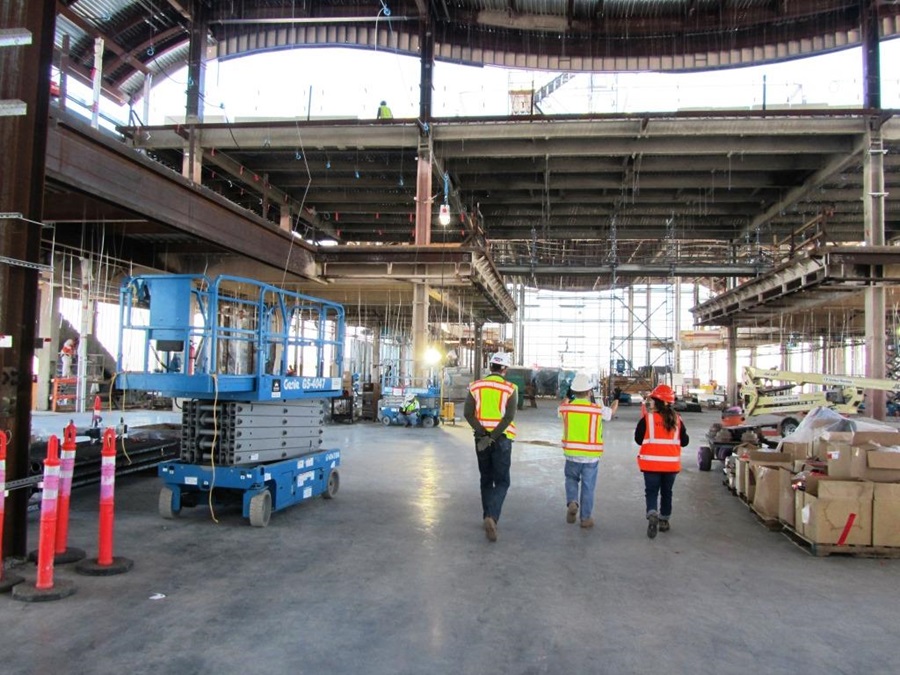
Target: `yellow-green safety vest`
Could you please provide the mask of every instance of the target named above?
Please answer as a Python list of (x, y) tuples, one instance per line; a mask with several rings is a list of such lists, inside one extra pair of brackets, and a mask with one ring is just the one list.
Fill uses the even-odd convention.
[[(517, 389), (516, 385), (505, 380), (500, 375), (492, 374), (483, 379), (471, 383), (469, 389), (475, 401), (475, 415), (481, 425), (489, 432), (496, 428), (502, 419), (511, 395), (513, 398), (513, 405), (517, 404)], [(504, 430), (504, 434), (511, 440), (517, 435), (514, 421)]]
[(575, 399), (570, 402), (562, 404), (558, 409), (563, 421), (563, 431), (562, 446), (566, 457), (586, 457), (599, 458), (603, 453), (604, 449), (602, 435), (603, 430), (602, 407), (592, 403), (586, 399)]

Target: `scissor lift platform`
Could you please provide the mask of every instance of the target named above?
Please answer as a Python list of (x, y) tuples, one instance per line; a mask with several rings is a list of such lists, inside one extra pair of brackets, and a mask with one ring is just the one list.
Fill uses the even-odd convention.
[(340, 450), (330, 449), (276, 462), (249, 466), (215, 466), (169, 461), (159, 465), (159, 475), (164, 484), (159, 493), (159, 513), (164, 518), (171, 519), (176, 517), (184, 506), (196, 506), (201, 495), (223, 491), (242, 496), (243, 515), (255, 527), (267, 527), (272, 513), (320, 495), (327, 499), (333, 498), (339, 489)]

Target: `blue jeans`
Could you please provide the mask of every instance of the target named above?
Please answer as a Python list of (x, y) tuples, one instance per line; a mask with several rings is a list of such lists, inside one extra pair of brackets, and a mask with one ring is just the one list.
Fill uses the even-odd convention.
[[(571, 502), (579, 503), (581, 521), (591, 517), (596, 483), (598, 474), (599, 462), (585, 463), (575, 462), (567, 459), (564, 467), (566, 498), (567, 504)], [(580, 484), (580, 499), (579, 496), (579, 482)]]
[(419, 412), (403, 413), (402, 412), (398, 414), (398, 419), (401, 424), (406, 425), (417, 426), (418, 424)]
[(657, 511), (661, 520), (668, 520), (672, 512), (672, 499), (673, 487), (677, 473), (671, 472), (643, 472), (645, 487), (646, 510), (648, 514), (652, 511)]
[(480, 475), (480, 485), (483, 510), (483, 517), (492, 517), (495, 522), (499, 522), (502, 506), (510, 484), (510, 473), (512, 441), (504, 435), (495, 441), (484, 451), (476, 453)]

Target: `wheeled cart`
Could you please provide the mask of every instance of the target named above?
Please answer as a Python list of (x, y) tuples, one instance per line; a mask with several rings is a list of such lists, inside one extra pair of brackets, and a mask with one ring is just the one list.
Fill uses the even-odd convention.
[(159, 475), (164, 484), (159, 493), (159, 513), (163, 518), (172, 519), (179, 514), (183, 506), (195, 506), (199, 501), (198, 497), (211, 491), (215, 494), (222, 490), (242, 496), (243, 515), (255, 527), (266, 527), (273, 512), (320, 495), (327, 499), (333, 498), (339, 487), (340, 450), (333, 449), (316, 452), (285, 460), (265, 464), (215, 467), (170, 460), (159, 465)]

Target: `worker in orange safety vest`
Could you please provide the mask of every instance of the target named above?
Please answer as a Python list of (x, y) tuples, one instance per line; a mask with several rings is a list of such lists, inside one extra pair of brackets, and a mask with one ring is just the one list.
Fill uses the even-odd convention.
[(510, 473), (512, 442), (516, 434), (514, 420), (518, 402), (518, 389), (516, 385), (506, 380), (504, 376), (511, 362), (510, 354), (498, 352), (490, 359), (490, 375), (470, 384), (464, 407), (464, 417), (473, 429), (479, 470), (484, 529), (487, 539), (492, 542), (497, 541), (497, 525), (510, 482)]
[(665, 532), (670, 530), (670, 517), (672, 513), (672, 493), (676, 475), (681, 470), (681, 448), (689, 444), (689, 437), (683, 422), (672, 406), (675, 401), (675, 393), (668, 385), (660, 384), (650, 394), (650, 402), (635, 429), (634, 438), (640, 449), (637, 458), (639, 468), (643, 474), (645, 486), (646, 516), (648, 521), (647, 536), (652, 539), (656, 537), (657, 530)]
[(565, 459), (564, 475), (567, 506), (566, 519), (569, 524), (575, 523), (579, 508), (581, 512), (580, 523), (581, 528), (591, 528), (594, 524), (592, 513), (600, 457), (603, 453), (603, 421), (611, 420), (618, 407), (618, 400), (614, 401), (611, 407), (591, 403), (592, 386), (586, 373), (577, 373), (570, 384), (570, 390), (574, 398), (559, 405), (558, 412), (563, 422), (562, 446)]

